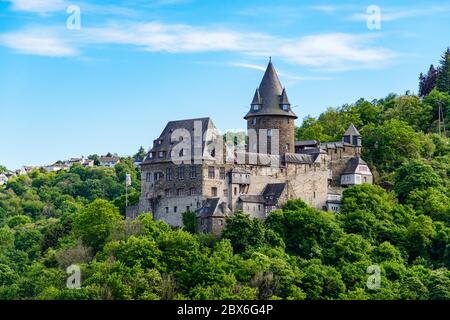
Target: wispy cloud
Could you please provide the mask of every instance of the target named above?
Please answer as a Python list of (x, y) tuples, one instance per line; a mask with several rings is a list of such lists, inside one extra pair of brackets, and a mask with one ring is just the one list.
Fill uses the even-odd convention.
[(67, 4), (65, 0), (0, 0), (3, 2), (7, 2), (11, 4), (11, 9), (16, 11), (20, 11), (33, 12), (41, 14), (57, 11), (63, 10), (67, 8)]
[(77, 5), (81, 7), (82, 12), (93, 12), (97, 14), (117, 15), (126, 16), (136, 16), (137, 12), (136, 10), (120, 6), (110, 5), (102, 4), (104, 5), (98, 5), (84, 1), (55, 0), (0, 0), (0, 2), (5, 2), (10, 3), (10, 9), (14, 11), (28, 12), (40, 15), (46, 15), (59, 12), (62, 13), (66, 13), (66, 9), (71, 5)]
[[(331, 78), (329, 77), (303, 76), (293, 75), (294, 74), (287, 73), (279, 69), (278, 70), (278, 75), (286, 79), (287, 80), (297, 81), (312, 80), (331, 80)], [(265, 72), (264, 71), (266, 70), (266, 66), (243, 62), (229, 62), (229, 65), (236, 67), (256, 70)]]
[(74, 47), (71, 43), (66, 42), (60, 34), (51, 29), (28, 29), (20, 31), (3, 34), (0, 34), (0, 43), (17, 51), (24, 54), (28, 54), (52, 57), (60, 57), (75, 56), (79, 54), (78, 49)]
[(56, 56), (52, 53), (51, 44), (55, 46), (54, 52), (60, 52), (59, 56), (63, 56), (65, 51), (68, 56), (80, 51), (82, 47), (101, 44), (106, 45), (125, 45), (152, 52), (162, 51), (173, 53), (218, 52), (235, 52), (246, 56), (261, 57), (273, 56), (290, 63), (326, 70), (342, 70), (364, 68), (375, 68), (387, 64), (397, 55), (388, 49), (373, 46), (374, 36), (350, 34), (346, 33), (329, 33), (290, 38), (276, 37), (265, 33), (247, 32), (214, 27), (199, 27), (183, 24), (168, 24), (157, 22), (142, 23), (124, 22), (93, 28), (83, 28), (77, 31), (68, 31), (54, 30), (42, 39), (43, 31), (35, 28), (3, 34), (0, 42), (4, 45), (28, 54), (43, 54), (48, 51), (50, 56)]
[(337, 11), (338, 9), (339, 8), (335, 5), (315, 5), (317, 6), (312, 6), (311, 9), (313, 9), (313, 10), (325, 13), (333, 13)]
[[(407, 7), (399, 8), (390, 8), (380, 7), (381, 11), (381, 20), (386, 22), (395, 21), (402, 19), (409, 18), (424, 16), (428, 16), (442, 13), (446, 13), (450, 12), (450, 5), (431, 5), (433, 6), (421, 7), (415, 7), (405, 8)], [(370, 14), (363, 12), (352, 13), (348, 18), (348, 20), (355, 21), (366, 21), (370, 15)]]

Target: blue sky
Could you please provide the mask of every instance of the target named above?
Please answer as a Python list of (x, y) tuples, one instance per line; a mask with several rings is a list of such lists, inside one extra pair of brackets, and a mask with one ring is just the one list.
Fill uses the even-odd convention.
[[(2, 129), (0, 163), (14, 169), (24, 165), (42, 165), (76, 156), (112, 152), (123, 155), (134, 154), (141, 144), (147, 149), (169, 120), (210, 116), (220, 130), (245, 128), (244, 117), (270, 55), (300, 120), (307, 115), (317, 116), (328, 107), (353, 102), (362, 97), (369, 99), (384, 97), (390, 92), (403, 93), (407, 90), (417, 91), (417, 74), (428, 69), (429, 63), (437, 63), (442, 52), (449, 45), (450, 15), (450, 1), (348, 1), (344, 2), (304, 1), (267, 1), (133, 0), (129, 1), (13, 0), (0, 0), (0, 117)], [(367, 7), (376, 4), (381, 10), (381, 29), (367, 28)], [(70, 15), (66, 10), (69, 5), (77, 5), (81, 11), (81, 29), (67, 29), (66, 22)]]

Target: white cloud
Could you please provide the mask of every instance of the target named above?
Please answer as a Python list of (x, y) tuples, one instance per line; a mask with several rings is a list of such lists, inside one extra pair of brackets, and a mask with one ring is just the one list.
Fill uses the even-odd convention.
[(0, 0), (3, 2), (7, 2), (11, 3), (11, 8), (16, 11), (22, 11), (33, 12), (41, 14), (57, 11), (64, 10), (67, 6), (66, 0)]
[(16, 50), (21, 53), (28, 54), (46, 56), (55, 57), (74, 56), (78, 54), (78, 50), (66, 42), (58, 35), (49, 30), (39, 29), (41, 30), (33, 29), (9, 33), (0, 35), (0, 44)]
[[(284, 72), (279, 69), (277, 71), (279, 76), (284, 78), (284, 79), (293, 81), (314, 80), (329, 80), (332, 78), (326, 77), (304, 76), (299, 76)], [(230, 62), (229, 64), (232, 66), (256, 70), (265, 72), (264, 71), (266, 70), (266, 66), (261, 65), (257, 65), (249, 63), (241, 62)]]
[[(441, 13), (446, 13), (450, 12), (450, 6), (426, 6), (428, 7), (414, 8), (388, 8), (380, 7), (381, 11), (381, 20), (387, 22), (400, 20), (400, 19), (416, 17), (433, 15)], [(349, 16), (348, 20), (355, 21), (366, 21), (370, 16), (370, 14), (363, 12), (355, 13)]]
[[(87, 47), (94, 44), (113, 45), (126, 45), (153, 52), (162, 51), (173, 53), (218, 52), (236, 52), (245, 56), (262, 57), (272, 56), (277, 59), (281, 59), (290, 63), (328, 70), (340, 70), (378, 67), (386, 64), (395, 57), (395, 53), (387, 49), (371, 46), (374, 37), (369, 36), (341, 33), (331, 33), (289, 38), (281, 38), (262, 33), (236, 31), (222, 28), (204, 27), (197, 27), (181, 24), (166, 24), (158, 22), (148, 23), (118, 23), (96, 28), (83, 28), (79, 31), (63, 32), (56, 30), (48, 36), (41, 37), (46, 34), (39, 30), (30, 29), (2, 35), (9, 41), (3, 41), (3, 45), (28, 53), (43, 54), (48, 51), (52, 57), (56, 55), (52, 52), (58, 52), (62, 55), (74, 55), (80, 47)], [(52, 44), (56, 50), (51, 50)]]
[(332, 13), (336, 12), (338, 9), (338, 7), (334, 5), (317, 5), (310, 8), (313, 9), (313, 10), (329, 14)]

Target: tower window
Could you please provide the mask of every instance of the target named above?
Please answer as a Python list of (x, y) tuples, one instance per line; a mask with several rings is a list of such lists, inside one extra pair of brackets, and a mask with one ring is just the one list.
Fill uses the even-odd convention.
[(272, 129), (268, 129), (267, 131), (267, 135), (268, 137), (272, 137)]
[(256, 125), (257, 121), (256, 117), (255, 119), (254, 117), (251, 121), (252, 126), (253, 125)]
[(254, 106), (253, 104), (253, 111), (259, 111), (260, 109), (260, 105), (255, 104)]
[(289, 110), (289, 104), (282, 104), (281, 106), (282, 110), (287, 111)]
[(209, 166), (208, 169), (208, 178), (211, 179), (215, 179), (215, 168), (213, 166)]

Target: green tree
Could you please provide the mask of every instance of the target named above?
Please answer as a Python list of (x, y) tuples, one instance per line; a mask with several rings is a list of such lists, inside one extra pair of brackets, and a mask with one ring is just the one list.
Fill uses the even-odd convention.
[(412, 221), (408, 228), (406, 236), (406, 241), (405, 245), (408, 249), (409, 253), (409, 259), (410, 261), (414, 260), (417, 256), (427, 257), (431, 243), (436, 234), (435, 228), (432, 221), (429, 217), (423, 215), (419, 215)]
[(251, 247), (257, 247), (265, 243), (265, 232), (264, 227), (262, 223), (259, 219), (251, 219), (248, 215), (238, 211), (231, 218), (227, 218), (226, 225), (222, 233), (222, 238), (230, 240), (233, 247), (236, 252), (242, 252)]
[(375, 164), (378, 169), (382, 171), (394, 169), (400, 165), (406, 160), (419, 158), (422, 147), (422, 142), (419, 134), (414, 131), (412, 127), (405, 122), (395, 119), (391, 119), (378, 126), (376, 125), (369, 125), (363, 128), (361, 132), (363, 136), (363, 157), (370, 163)]
[(103, 246), (109, 235), (115, 222), (120, 221), (122, 217), (116, 207), (107, 201), (99, 199), (95, 200), (77, 215), (74, 219), (73, 227), (75, 234), (81, 238), (84, 244), (97, 250)]
[(447, 48), (447, 49), (442, 56), (440, 62), (438, 75), (437, 82), (437, 87), (439, 91), (450, 93), (450, 48)]
[(188, 231), (195, 234), (197, 225), (197, 220), (195, 212), (193, 212), (187, 211), (189, 212), (184, 212), (182, 213), (182, 217), (184, 228)]
[(440, 177), (434, 172), (431, 166), (421, 161), (412, 161), (402, 165), (395, 173), (394, 184), (394, 188), (397, 194), (400, 201), (405, 202), (410, 194), (414, 190), (425, 190), (431, 187), (436, 187), (440, 185), (441, 181)]

